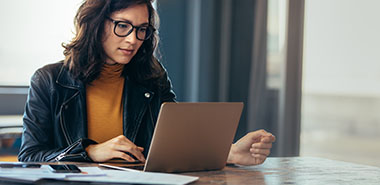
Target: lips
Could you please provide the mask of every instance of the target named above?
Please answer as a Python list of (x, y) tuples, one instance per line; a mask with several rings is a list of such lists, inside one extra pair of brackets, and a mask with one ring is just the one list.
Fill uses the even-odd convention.
[(134, 51), (134, 49), (127, 49), (119, 48), (119, 49), (123, 54), (128, 55), (132, 55)]

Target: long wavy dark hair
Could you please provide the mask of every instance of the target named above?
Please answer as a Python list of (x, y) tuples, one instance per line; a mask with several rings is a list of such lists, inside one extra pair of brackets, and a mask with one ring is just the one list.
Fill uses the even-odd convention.
[[(74, 78), (81, 80), (84, 84), (89, 84), (99, 76), (102, 67), (105, 63), (106, 55), (103, 48), (102, 41), (104, 30), (104, 23), (106, 18), (110, 16), (113, 12), (121, 10), (133, 5), (146, 4), (149, 12), (149, 24), (158, 29), (159, 21), (157, 14), (152, 5), (152, 0), (85, 0), (79, 8), (75, 17), (74, 23), (76, 30), (76, 34), (70, 43), (61, 45), (65, 48), (64, 53), (65, 57), (64, 64), (70, 71)], [(162, 66), (154, 55), (159, 39), (158, 34), (154, 32), (153, 36), (143, 42), (137, 53), (125, 67), (122, 75), (141, 83), (147, 83), (152, 80), (158, 83), (160, 78), (164, 76), (165, 72)]]

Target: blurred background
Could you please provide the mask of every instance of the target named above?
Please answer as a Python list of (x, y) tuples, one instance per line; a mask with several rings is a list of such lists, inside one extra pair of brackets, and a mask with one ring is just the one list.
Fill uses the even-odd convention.
[[(380, 1), (373, 0), (219, 0), (155, 0), (155, 6), (160, 16), (161, 22), (159, 33), (161, 39), (157, 56), (167, 69), (179, 101), (242, 101), (246, 105), (235, 138), (239, 138), (249, 131), (260, 129), (265, 129), (276, 135), (277, 140), (273, 147), (271, 156), (311, 156), (328, 158), (376, 166), (380, 166), (380, 86), (376, 84), (380, 81), (380, 24), (378, 20), (380, 13), (376, 8), (380, 6)], [(24, 0), (12, 1), (0, 0), (0, 151), (0, 160), (14, 160), (20, 144), (19, 138), (22, 127), (22, 116), (30, 78), (34, 71), (40, 67), (63, 59), (61, 43), (70, 41), (73, 36), (73, 18), (82, 0), (67, 0), (63, 1), (39, 0), (32, 1)]]

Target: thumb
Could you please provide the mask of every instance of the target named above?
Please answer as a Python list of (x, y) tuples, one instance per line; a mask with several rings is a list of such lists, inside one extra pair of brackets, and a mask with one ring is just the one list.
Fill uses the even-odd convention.
[(262, 130), (258, 130), (250, 133), (249, 134), (248, 136), (253, 140), (259, 140), (263, 137), (270, 137), (274, 136), (270, 133), (265, 131), (266, 130), (260, 129)]
[(142, 153), (144, 150), (144, 148), (142, 147), (137, 146), (139, 147), (137, 147), (139, 151), (140, 150)]
[(269, 143), (275, 142), (276, 138), (274, 135), (270, 135), (272, 136), (265, 136), (261, 137), (260, 142)]

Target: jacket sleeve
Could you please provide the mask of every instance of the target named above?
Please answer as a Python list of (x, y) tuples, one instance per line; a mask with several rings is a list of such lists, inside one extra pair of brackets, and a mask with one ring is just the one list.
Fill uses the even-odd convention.
[(18, 161), (31, 162), (46, 162), (70, 160), (71, 161), (91, 161), (84, 149), (90, 144), (94, 144), (94, 141), (87, 139), (81, 139), (66, 147), (56, 148), (54, 141), (56, 136), (54, 134), (54, 125), (52, 116), (51, 92), (52, 80), (48, 80), (52, 78), (48, 72), (43, 72), (40, 68), (32, 77), (24, 112), (23, 119), (23, 125), (22, 142), (18, 157)]

